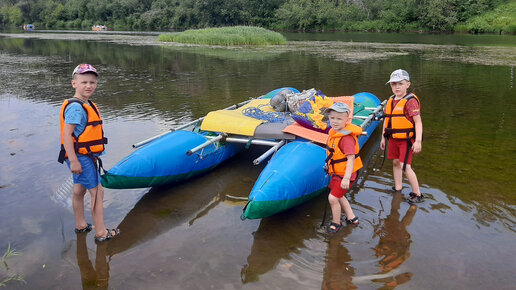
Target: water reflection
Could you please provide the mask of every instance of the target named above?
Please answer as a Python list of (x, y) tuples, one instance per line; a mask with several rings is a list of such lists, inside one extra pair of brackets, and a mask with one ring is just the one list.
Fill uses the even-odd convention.
[(120, 237), (112, 240), (108, 243), (107, 254), (111, 257), (148, 241), (152, 240), (178, 226), (187, 223), (190, 227), (198, 220), (205, 216), (221, 202), (234, 206), (244, 207), (246, 201), (240, 201), (239, 194), (247, 196), (255, 180), (248, 178), (242, 179), (234, 177), (240, 174), (247, 176), (256, 176), (262, 167), (256, 166), (250, 167), (253, 156), (259, 156), (262, 150), (246, 150), (223, 164), (216, 170), (186, 182), (166, 187), (155, 187), (150, 189), (135, 205), (124, 218), (118, 226), (121, 232)]
[[(317, 232), (312, 222), (306, 216), (300, 213), (306, 213), (306, 206), (301, 206), (286, 213), (280, 214), (275, 217), (262, 219), (256, 232), (253, 233), (253, 243), (250, 254), (247, 258), (247, 263), (241, 268), (241, 279), (244, 284), (258, 281), (260, 276), (274, 269), (282, 259), (290, 260), (292, 253), (299, 253), (301, 249), (306, 247), (305, 241), (317, 236)], [(296, 210), (299, 213), (295, 214)]]
[(107, 253), (110, 257), (153, 239), (177, 226), (189, 221), (200, 211), (202, 211), (219, 193), (223, 191), (226, 185), (224, 181), (226, 177), (220, 176), (219, 180), (212, 178), (208, 180), (205, 178), (194, 179), (190, 184), (181, 184), (173, 187), (165, 188), (154, 187), (142, 197), (121, 222), (118, 227), (121, 232), (120, 237), (112, 240), (108, 243)]
[(79, 267), (83, 289), (109, 289), (109, 264), (107, 260), (107, 243), (98, 243), (96, 248), (95, 267), (89, 258), (86, 240), (87, 234), (83, 233), (81, 234), (77, 234), (77, 248), (76, 246), (77, 263)]
[[(379, 258), (380, 274), (385, 274), (393, 272), (410, 257), (410, 246), (411, 242), (410, 235), (407, 228), (411, 223), (417, 211), (417, 206), (411, 205), (401, 220), (399, 211), (403, 197), (401, 193), (394, 193), (392, 199), (390, 212), (384, 220), (379, 217), (379, 222), (375, 227), (374, 234), (379, 237), (379, 242), (375, 248), (376, 256)], [(382, 282), (388, 287), (395, 287), (409, 281), (413, 275), (410, 271), (374, 280), (376, 282)]]
[(335, 290), (342, 289), (355, 289), (357, 288), (352, 281), (355, 274), (355, 269), (351, 266), (352, 258), (349, 251), (345, 246), (346, 242), (344, 240), (353, 232), (354, 226), (349, 226), (349, 225), (341, 228), (339, 232), (328, 240), (328, 248), (325, 256), (326, 262), (326, 266), (324, 269), (323, 281), (321, 289)]

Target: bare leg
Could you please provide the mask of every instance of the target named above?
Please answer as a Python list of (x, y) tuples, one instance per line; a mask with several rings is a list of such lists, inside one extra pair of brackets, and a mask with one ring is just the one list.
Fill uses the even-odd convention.
[(355, 216), (353, 212), (349, 202), (345, 196), (341, 198), (340, 197), (339, 201), (342, 208), (348, 220), (351, 220), (356, 217)]
[(86, 188), (80, 184), (74, 184), (73, 189), (72, 205), (75, 219), (75, 225), (77, 229), (82, 229), (86, 227), (87, 223), (85, 219), (84, 210), (84, 197), (86, 192)]
[(331, 207), (332, 213), (332, 222), (336, 223), (337, 224), (341, 224), (340, 220), (341, 218), (341, 206), (338, 198), (330, 194), (329, 193), (328, 199)]
[(99, 237), (106, 237), (107, 233), (106, 227), (104, 221), (104, 210), (103, 205), (104, 191), (103, 186), (99, 184), (98, 186), (89, 190), (91, 197), (91, 212), (93, 220), (95, 226), (96, 236)]
[[(410, 164), (407, 164), (406, 167), (405, 172), (405, 176), (406, 176), (408, 180), (410, 185), (411, 185), (412, 191), (413, 192), (418, 196), (420, 196), (421, 195), (417, 177)], [(401, 166), (403, 166), (402, 162), (401, 164), (400, 162)]]
[(397, 190), (401, 190), (403, 185), (402, 182), (402, 174), (403, 174), (402, 170), (402, 166), (403, 164), (398, 160), (400, 159), (394, 159), (393, 162), (393, 173), (395, 188)]

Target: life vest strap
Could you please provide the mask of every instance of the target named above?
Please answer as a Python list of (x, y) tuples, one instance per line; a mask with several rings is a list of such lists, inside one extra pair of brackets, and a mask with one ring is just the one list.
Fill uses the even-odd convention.
[(99, 140), (90, 141), (86, 142), (78, 142), (74, 143), (76, 146), (76, 152), (78, 148), (88, 148), (88, 152), (90, 146), (100, 145), (107, 144), (108, 142), (107, 138), (104, 137), (103, 139)]
[[(389, 128), (385, 128), (384, 135), (384, 137), (388, 138), (392, 137), (393, 134), (400, 133), (407, 133), (407, 138), (411, 138), (409, 137), (409, 133), (414, 132), (415, 134), (415, 128), (396, 129)], [(404, 137), (403, 139), (405, 139)]]
[(58, 159), (57, 161), (62, 164), (66, 158), (65, 155), (66, 157), (66, 152), (63, 144), (61, 144), (61, 148), (59, 154)]
[(406, 115), (402, 113), (394, 114), (389, 114), (385, 113), (383, 116), (384, 118), (397, 117), (401, 116), (405, 116)]
[(345, 158), (334, 160), (333, 159), (329, 161), (332, 165), (337, 163), (346, 162), (348, 160), (347, 157)]
[(101, 125), (103, 124), (102, 120), (99, 121), (87, 122), (86, 126), (90, 126), (88, 125), (94, 126)]

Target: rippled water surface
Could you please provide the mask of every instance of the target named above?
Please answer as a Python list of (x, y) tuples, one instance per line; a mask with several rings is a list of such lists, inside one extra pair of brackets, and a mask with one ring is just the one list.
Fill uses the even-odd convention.
[[(357, 34), (287, 35), (292, 41), (280, 48), (229, 49), (156, 45), (155, 36), (103, 35), (62, 34), (0, 34), (0, 178), (0, 254), (5, 253), (9, 244), (19, 253), (0, 265), (0, 280), (21, 274), (26, 282), (9, 281), (8, 288), (81, 289), (107, 288), (120, 289), (390, 289), (513, 289), (516, 284), (516, 194), (515, 170), (516, 166), (516, 95), (514, 87), (515, 36), (490, 37), (421, 35)], [(59, 145), (59, 107), (63, 100), (71, 96), (70, 74), (76, 63), (90, 62), (100, 71), (99, 86), (93, 99), (99, 106), (105, 120), (105, 132), (110, 140), (103, 164), (108, 168), (133, 151), (130, 145), (173, 127), (203, 116), (211, 110), (223, 108), (283, 86), (301, 89), (318, 88), (328, 96), (349, 95), (364, 91), (373, 93), (383, 100), (390, 95), (390, 88), (384, 85), (391, 71), (400, 67), (410, 71), (415, 92), (421, 98), (424, 129), (423, 152), (414, 158), (414, 167), (427, 200), (413, 207), (403, 199), (411, 189), (405, 182), (403, 195), (391, 193), (393, 165), (388, 161), (382, 166), (378, 130), (370, 139), (361, 154), (366, 161), (366, 169), (349, 195), (350, 202), (360, 221), (359, 227), (345, 227), (334, 237), (328, 238), (321, 224), (327, 201), (324, 195), (289, 211), (263, 220), (239, 220), (245, 201), (264, 165), (253, 166), (252, 161), (266, 148), (250, 148), (212, 172), (187, 182), (163, 188), (105, 191), (106, 225), (121, 228), (121, 236), (98, 247), (93, 241), (93, 233), (76, 236), (66, 188), (70, 173), (66, 167), (56, 162)]]

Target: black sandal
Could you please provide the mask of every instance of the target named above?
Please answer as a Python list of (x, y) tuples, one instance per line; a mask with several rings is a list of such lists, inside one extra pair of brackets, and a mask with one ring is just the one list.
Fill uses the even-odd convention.
[(91, 231), (93, 227), (92, 226), (91, 224), (87, 223), (87, 226), (85, 228), (79, 229), (75, 228), (75, 233), (86, 233)]
[[(342, 225), (343, 224), (339, 224), (332, 222), (331, 222), (329, 226), (327, 231), (328, 231), (329, 234), (335, 234), (341, 229)], [(332, 230), (332, 226), (334, 227)]]
[[(111, 239), (111, 238), (115, 237), (119, 235), (120, 231), (119, 229), (106, 229), (107, 231), (107, 235), (104, 237), (99, 237), (95, 236), (94, 238), (96, 243), (100, 243)], [(111, 233), (114, 232), (114, 234)]]
[(350, 220), (349, 218), (348, 220), (346, 216), (345, 220), (347, 224), (358, 225), (359, 223), (358, 218), (356, 215), (354, 218)]

